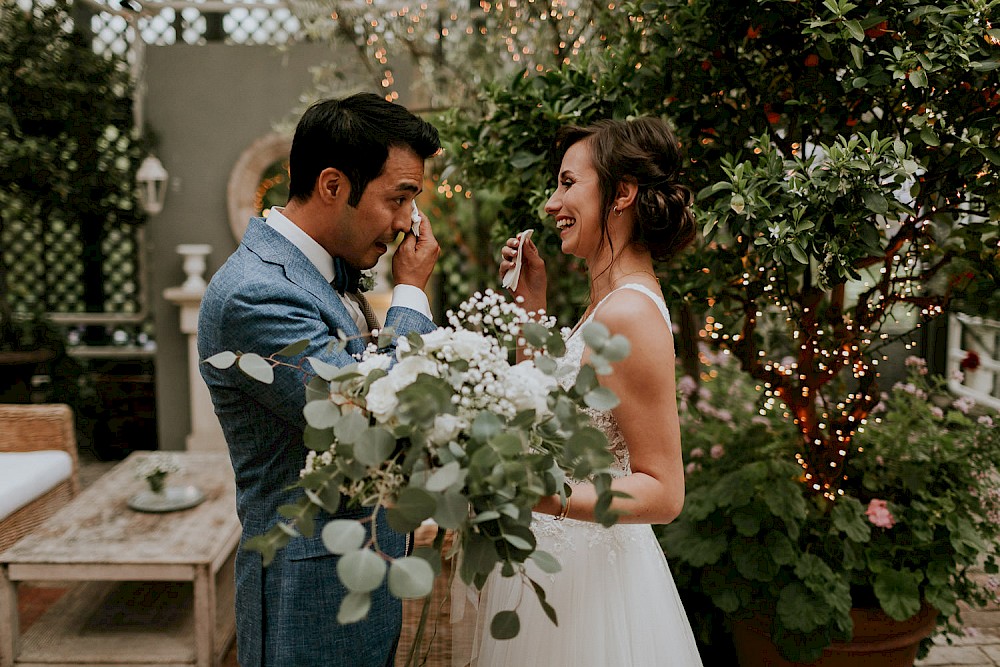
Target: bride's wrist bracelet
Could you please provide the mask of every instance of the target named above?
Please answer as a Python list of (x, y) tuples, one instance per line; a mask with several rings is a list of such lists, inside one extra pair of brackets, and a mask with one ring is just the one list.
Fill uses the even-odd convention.
[(556, 521), (561, 521), (565, 519), (568, 515), (572, 499), (572, 497), (568, 495), (567, 499), (566, 504), (562, 507), (560, 512), (555, 518)]

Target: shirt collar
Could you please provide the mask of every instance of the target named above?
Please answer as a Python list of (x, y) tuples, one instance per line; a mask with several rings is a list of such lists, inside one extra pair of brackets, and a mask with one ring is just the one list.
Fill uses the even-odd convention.
[(333, 281), (335, 275), (332, 256), (316, 241), (284, 215), (282, 207), (272, 207), (266, 218), (267, 224), (298, 248), (323, 276), (327, 282)]

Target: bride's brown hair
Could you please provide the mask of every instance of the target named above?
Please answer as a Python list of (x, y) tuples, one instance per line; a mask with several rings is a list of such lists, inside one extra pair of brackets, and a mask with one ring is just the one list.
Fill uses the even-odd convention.
[(589, 140), (593, 165), (598, 175), (602, 214), (601, 219), (602, 237), (610, 244), (607, 224), (619, 182), (635, 182), (638, 187), (635, 203), (635, 221), (630, 241), (648, 249), (654, 260), (663, 261), (674, 256), (694, 240), (696, 227), (690, 207), (693, 200), (691, 190), (678, 181), (681, 159), (678, 142), (666, 122), (657, 117), (642, 117), (629, 120), (602, 120), (585, 127), (569, 126), (562, 128), (557, 135), (554, 154), (556, 172), (568, 148), (582, 140)]

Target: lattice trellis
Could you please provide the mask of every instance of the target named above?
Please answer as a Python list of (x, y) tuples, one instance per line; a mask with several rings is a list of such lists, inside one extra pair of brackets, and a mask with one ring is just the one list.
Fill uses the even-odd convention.
[[(60, 220), (30, 222), (5, 221), (0, 234), (0, 250), (10, 271), (7, 277), (14, 312), (26, 314), (42, 310), (54, 315), (57, 321), (69, 327), (69, 343), (73, 345), (93, 333), (94, 325), (105, 327), (111, 344), (146, 346), (153, 332), (144, 302), (142, 233), (139, 228), (108, 225), (103, 229), (100, 268), (104, 297), (102, 305), (85, 303), (83, 250), (79, 224)], [(164, 2), (119, 0), (75, 0), (74, 19), (87, 21), (95, 53), (124, 56), (138, 76), (141, 71), (142, 45), (201, 44), (213, 42), (237, 45), (284, 45), (302, 39), (302, 25), (282, 0), (266, 0), (248, 3), (209, 1)], [(50, 0), (16, 0), (23, 9), (30, 10), (34, 2), (44, 4)], [(128, 11), (128, 7), (140, 8), (137, 14)]]
[[(193, 3), (182, 8), (163, 7), (154, 14), (139, 15), (136, 23), (143, 42), (148, 45), (165, 46), (179, 43), (197, 45), (215, 41), (236, 45), (282, 45), (297, 41), (302, 35), (301, 23), (288, 8), (279, 5), (244, 7), (235, 2), (230, 10), (219, 11), (214, 4), (212, 11), (205, 11)], [(91, 17), (91, 27), (94, 37), (94, 49), (100, 53), (110, 51), (120, 55), (130, 56), (130, 48), (135, 38), (135, 28), (123, 15), (106, 12), (99, 12)]]
[[(84, 261), (79, 224), (54, 221), (27, 223), (20, 221), (6, 221), (0, 240), (5, 263), (10, 269), (8, 280), (12, 306), (16, 312), (26, 314), (40, 310), (55, 313), (87, 313), (83, 287)], [(113, 227), (109, 225), (103, 231), (101, 273), (105, 296), (100, 313), (117, 315), (135, 315), (142, 310), (141, 282), (140, 231), (134, 227)]]

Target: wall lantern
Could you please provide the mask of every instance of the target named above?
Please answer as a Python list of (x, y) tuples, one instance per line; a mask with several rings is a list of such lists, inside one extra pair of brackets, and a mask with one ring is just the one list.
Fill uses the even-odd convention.
[(136, 176), (139, 187), (139, 197), (144, 211), (150, 215), (155, 215), (162, 211), (165, 198), (168, 179), (168, 173), (158, 159), (154, 155), (149, 155), (142, 162), (137, 172)]

